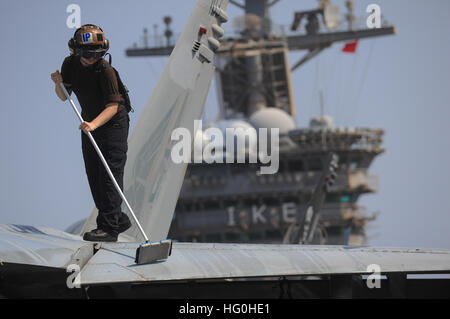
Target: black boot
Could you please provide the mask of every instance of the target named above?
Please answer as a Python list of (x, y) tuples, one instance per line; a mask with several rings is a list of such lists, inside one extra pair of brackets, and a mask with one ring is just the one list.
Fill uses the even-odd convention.
[(98, 242), (96, 241), (105, 242), (116, 242), (117, 240), (118, 235), (113, 235), (104, 231), (100, 229), (96, 229), (91, 231), (84, 234), (83, 239), (83, 240), (88, 241), (93, 241)]
[(120, 215), (118, 223), (119, 224), (118, 233), (122, 233), (129, 229), (131, 226), (131, 222), (130, 220), (126, 214), (122, 212)]

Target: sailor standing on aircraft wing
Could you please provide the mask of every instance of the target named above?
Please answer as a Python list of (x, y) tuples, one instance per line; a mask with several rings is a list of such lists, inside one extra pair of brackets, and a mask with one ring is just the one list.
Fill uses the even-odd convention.
[(127, 141), (129, 128), (128, 109), (124, 95), (120, 93), (119, 81), (113, 68), (103, 57), (109, 48), (109, 43), (100, 27), (91, 24), (87, 24), (80, 27), (69, 41), (69, 47), (72, 54), (65, 59), (61, 68), (61, 74), (57, 71), (50, 75), (55, 84), (56, 95), (65, 102), (66, 98), (59, 84), (63, 82), (70, 95), (73, 90), (81, 105), (84, 122), (80, 125), (83, 156), (87, 175), (93, 199), (98, 210), (97, 229), (85, 233), (83, 239), (90, 241), (117, 241), (118, 234), (127, 230), (131, 225), (128, 216), (121, 211), (122, 200), (94, 148), (88, 138), (87, 133), (91, 132), (106, 160), (119, 186), (123, 191), (123, 179), (128, 147)]

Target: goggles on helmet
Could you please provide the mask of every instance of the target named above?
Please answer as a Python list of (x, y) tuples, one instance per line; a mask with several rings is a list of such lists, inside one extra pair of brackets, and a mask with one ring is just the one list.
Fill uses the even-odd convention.
[(87, 59), (94, 58), (98, 59), (104, 56), (105, 52), (103, 50), (101, 51), (83, 50), (81, 50), (80, 54), (82, 57)]

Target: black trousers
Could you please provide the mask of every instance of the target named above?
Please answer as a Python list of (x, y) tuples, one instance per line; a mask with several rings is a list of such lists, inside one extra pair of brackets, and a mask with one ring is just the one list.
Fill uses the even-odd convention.
[[(98, 210), (97, 226), (96, 227), (116, 236), (119, 232), (120, 226), (129, 222), (128, 216), (121, 211), (122, 199), (113, 184), (100, 158), (88, 137), (84, 132), (81, 132), (82, 140), (82, 148), (86, 171), (92, 195), (96, 206)], [(122, 110), (104, 125), (100, 127), (91, 133), (107, 162), (118, 184), (123, 192), (123, 183), (124, 169), (127, 157), (128, 143), (127, 143), (129, 127), (129, 117), (126, 111)]]

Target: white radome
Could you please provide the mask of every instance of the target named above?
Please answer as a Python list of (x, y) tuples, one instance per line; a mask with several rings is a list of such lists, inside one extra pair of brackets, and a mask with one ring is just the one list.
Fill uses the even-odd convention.
[[(223, 142), (226, 147), (226, 128), (237, 129), (244, 129), (236, 132), (238, 136), (246, 137), (246, 141), (245, 145), (246, 151), (250, 152), (254, 151), (255, 153), (257, 150), (257, 132), (255, 128), (249, 123), (243, 120), (220, 120), (215, 126), (220, 129), (223, 135)], [(235, 137), (235, 147), (238, 145)], [(231, 150), (226, 150), (229, 152)], [(210, 140), (210, 137), (207, 138)]]
[(272, 128), (279, 128), (280, 134), (288, 133), (287, 132), (296, 128), (296, 124), (294, 118), (286, 112), (280, 109), (271, 107), (259, 110), (255, 112), (251, 115), (249, 120), (252, 125), (257, 129), (262, 128), (266, 128), (270, 130)]

